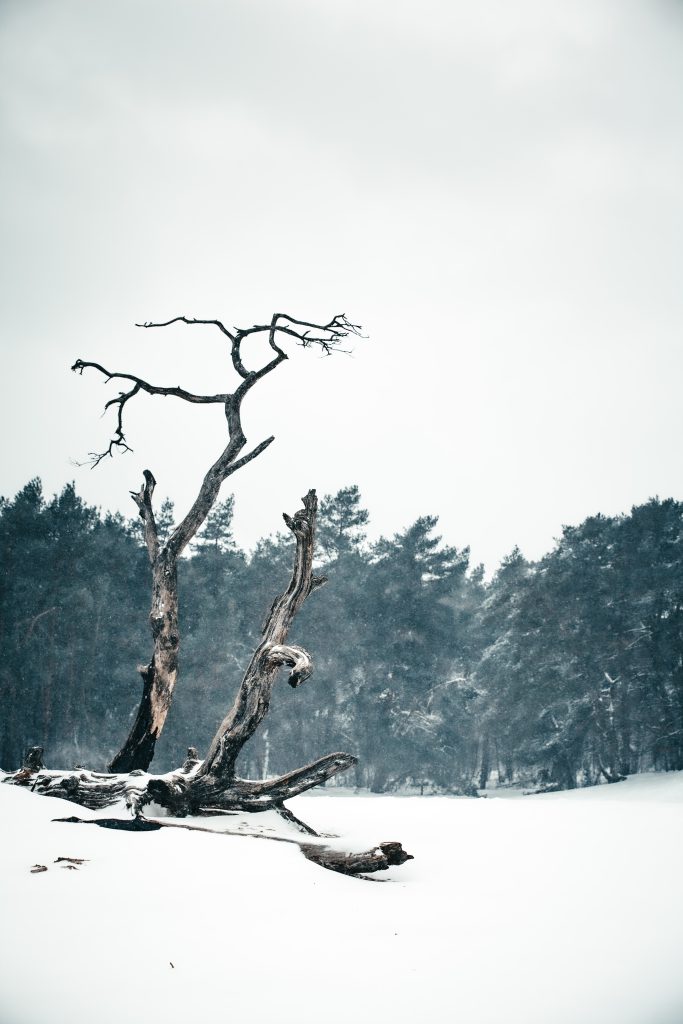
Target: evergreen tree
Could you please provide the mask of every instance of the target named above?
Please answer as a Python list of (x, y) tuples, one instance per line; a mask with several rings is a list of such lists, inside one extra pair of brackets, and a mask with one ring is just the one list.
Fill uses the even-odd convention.
[(369, 521), (369, 512), (360, 505), (360, 493), (356, 484), (341, 489), (334, 495), (325, 495), (320, 504), (318, 531), (317, 539), (321, 560), (327, 563), (333, 562), (339, 558), (358, 551), (364, 542), (366, 537), (365, 528)]

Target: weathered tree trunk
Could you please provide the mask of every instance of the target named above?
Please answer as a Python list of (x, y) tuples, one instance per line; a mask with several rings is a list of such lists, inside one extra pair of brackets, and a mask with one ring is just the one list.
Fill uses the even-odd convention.
[(151, 472), (144, 470), (145, 482), (139, 493), (131, 492), (144, 523), (144, 534), (153, 575), (152, 602), (149, 618), (154, 648), (150, 664), (139, 669), (143, 683), (143, 692), (132, 728), (122, 748), (109, 765), (110, 772), (127, 772), (138, 769), (146, 770), (153, 759), (156, 741), (163, 727), (170, 706), (177, 677), (179, 644), (177, 574), (177, 560), (167, 546), (160, 550), (156, 524), (152, 506), (152, 498), (156, 482)]
[(79, 768), (71, 771), (46, 770), (43, 764), (43, 747), (32, 747), (26, 753), (22, 767), (16, 772), (6, 774), (3, 782), (25, 787), (38, 794), (66, 799), (92, 809), (98, 809), (112, 805), (125, 798), (130, 809), (134, 812), (145, 788), (144, 773), (139, 773), (139, 777), (98, 773)]
[(155, 522), (150, 508), (155, 479), (146, 471), (145, 484), (136, 499), (145, 523), (145, 535), (154, 571), (155, 589), (151, 617), (155, 647), (153, 660), (142, 672), (146, 688), (133, 731), (123, 751), (113, 760), (118, 772), (102, 774), (80, 770), (69, 772), (44, 771), (40, 747), (30, 752), (21, 770), (6, 777), (5, 781), (28, 786), (41, 794), (62, 797), (91, 808), (100, 808), (124, 799), (132, 814), (140, 814), (145, 806), (154, 801), (176, 816), (234, 810), (280, 809), (284, 801), (328, 780), (357, 763), (355, 755), (337, 752), (274, 779), (248, 781), (235, 776), (236, 759), (269, 710), (273, 685), (282, 666), (290, 667), (288, 683), (296, 689), (312, 672), (312, 658), (303, 648), (286, 643), (294, 617), (308, 596), (327, 581), (312, 574), (317, 508), (316, 491), (310, 490), (303, 500), (304, 507), (292, 517), (284, 515), (285, 522), (296, 538), (296, 547), (292, 577), (286, 590), (274, 601), (263, 630), (263, 637), (247, 668), (233, 706), (216, 733), (204, 762), (191, 747), (181, 768), (161, 776), (152, 776), (137, 768), (122, 774), (122, 764), (136, 762), (154, 743), (167, 712), (177, 669), (177, 593), (175, 587), (175, 562), (167, 569), (164, 549), (159, 553)]
[(404, 851), (400, 842), (381, 842), (376, 848), (360, 853), (353, 853), (330, 849), (329, 847), (310, 844), (302, 844), (302, 849), (307, 859), (330, 870), (351, 875), (367, 874), (387, 869), (391, 866), (402, 865), (414, 857)]
[(149, 664), (139, 669), (143, 682), (143, 691), (133, 726), (122, 748), (109, 765), (110, 771), (117, 772), (147, 769), (153, 759), (156, 742), (163, 728), (172, 700), (178, 672), (178, 657), (180, 642), (178, 617), (177, 560), (200, 528), (214, 505), (223, 481), (266, 448), (273, 439), (269, 438), (247, 455), (236, 459), (246, 442), (239, 421), (239, 412), (234, 410), (235, 396), (227, 396), (228, 422), (232, 424), (230, 442), (220, 457), (207, 473), (193, 506), (161, 549), (151, 500), (156, 482), (150, 470), (144, 470), (145, 481), (139, 493), (131, 492), (144, 524), (144, 535), (152, 570), (152, 604), (149, 618), (153, 640), (153, 655)]
[(234, 777), (235, 762), (243, 746), (253, 734), (269, 710), (272, 689), (280, 668), (285, 665), (291, 668), (288, 681), (294, 689), (306, 680), (313, 670), (310, 655), (303, 648), (285, 644), (294, 618), (311, 592), (325, 583), (327, 578), (312, 576), (317, 508), (316, 492), (311, 489), (303, 499), (304, 507), (292, 517), (283, 515), (285, 522), (296, 538), (295, 562), (291, 579), (286, 590), (274, 601), (263, 629), (263, 637), (247, 668), (234, 704), (219, 727), (193, 785), (207, 793), (224, 789)]
[(176, 813), (195, 813), (202, 808), (224, 809), (249, 808), (254, 809), (278, 806), (284, 800), (323, 782), (356, 763), (356, 758), (350, 754), (334, 753), (296, 771), (272, 780), (249, 781), (235, 778), (235, 766), (238, 755), (268, 712), (274, 683), (282, 665), (290, 668), (288, 682), (295, 689), (312, 673), (312, 658), (303, 648), (286, 643), (292, 622), (308, 596), (326, 582), (326, 578), (314, 576), (312, 572), (318, 497), (312, 489), (302, 500), (304, 507), (292, 517), (284, 515), (285, 522), (296, 538), (296, 549), (292, 576), (286, 590), (274, 601), (264, 626), (262, 640), (251, 659), (232, 707), (217, 730), (206, 757), (190, 778), (162, 778), (153, 782), (149, 791), (153, 799)]
[(45, 769), (42, 763), (42, 748), (30, 748), (23, 765), (17, 772), (5, 773), (2, 782), (21, 786), (41, 795), (66, 799), (90, 809), (99, 809), (123, 802), (132, 815), (141, 815), (145, 806), (153, 802), (163, 805), (172, 815), (203, 814), (241, 810), (250, 811), (281, 810), (284, 801), (302, 793), (354, 765), (357, 759), (352, 755), (341, 753), (331, 754), (297, 770), (269, 780), (232, 779), (231, 785), (206, 803), (199, 802), (200, 794), (192, 792), (192, 778), (201, 762), (188, 757), (182, 766), (162, 776), (153, 776), (139, 770), (120, 774), (99, 773), (84, 769), (62, 770)]
[[(34, 747), (27, 752), (22, 769), (6, 776), (3, 781), (29, 788), (38, 794), (69, 800), (92, 810), (99, 810), (125, 800), (131, 816), (84, 819), (73, 815), (56, 821), (80, 824), (90, 824), (110, 829), (143, 832), (179, 827), (216, 834), (249, 837), (250, 833), (203, 827), (193, 823), (186, 825), (144, 816), (141, 810), (160, 793), (166, 798), (169, 809), (174, 810), (169, 794), (177, 786), (181, 813), (185, 813), (187, 803), (182, 785), (183, 777), (193, 774), (199, 765), (194, 748), (189, 749), (187, 759), (180, 769), (163, 777), (152, 778), (140, 770), (128, 774), (110, 775), (81, 770), (66, 772), (44, 770), (41, 747)], [(349, 755), (337, 754), (323, 758), (311, 765), (267, 782), (233, 781), (231, 788), (223, 793), (220, 808), (204, 807), (203, 813), (224, 813), (230, 810), (278, 810), (283, 818), (311, 837), (319, 838), (318, 834), (283, 806), (284, 799), (294, 796), (349, 766)], [(288, 837), (256, 832), (251, 837), (297, 844), (308, 860), (330, 870), (356, 876), (382, 871), (413, 859), (397, 841), (382, 842), (372, 849), (357, 853)]]

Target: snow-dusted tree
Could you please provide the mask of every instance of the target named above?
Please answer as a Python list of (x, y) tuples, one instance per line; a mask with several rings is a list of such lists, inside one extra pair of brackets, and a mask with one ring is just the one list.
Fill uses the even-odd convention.
[[(318, 502), (314, 489), (303, 498), (303, 509), (283, 519), (295, 539), (294, 564), (289, 584), (273, 603), (263, 629), (262, 638), (248, 664), (236, 698), (217, 731), (203, 761), (192, 746), (181, 769), (156, 778), (146, 774), (170, 708), (178, 674), (179, 631), (177, 574), (179, 558), (208, 519), (217, 543), (229, 525), (231, 505), (217, 506), (220, 489), (225, 480), (257, 457), (275, 440), (271, 436), (248, 449), (241, 416), (243, 401), (256, 384), (288, 358), (284, 343), (319, 349), (328, 354), (342, 350), (343, 341), (360, 330), (342, 314), (321, 325), (277, 312), (266, 325), (229, 329), (220, 321), (178, 317), (165, 322), (138, 325), (149, 329), (179, 323), (214, 326), (225, 336), (233, 369), (239, 381), (234, 390), (209, 395), (192, 393), (182, 388), (155, 385), (135, 375), (108, 370), (99, 363), (78, 359), (71, 369), (81, 374), (87, 369), (96, 370), (109, 381), (122, 381), (131, 386), (108, 401), (104, 409), (116, 409), (116, 430), (105, 451), (90, 455), (94, 466), (117, 451), (130, 451), (124, 429), (124, 413), (129, 402), (142, 392), (155, 396), (169, 396), (193, 404), (218, 404), (224, 407), (228, 435), (226, 447), (207, 471), (194, 502), (185, 516), (162, 537), (153, 506), (155, 476), (147, 469), (140, 490), (131, 493), (141, 519), (152, 572), (152, 600), (149, 618), (153, 645), (150, 661), (139, 669), (144, 686), (133, 726), (105, 776), (82, 770), (67, 772), (42, 772), (42, 749), (32, 748), (22, 769), (6, 779), (49, 795), (62, 796), (88, 807), (104, 807), (124, 797), (136, 817), (151, 800), (180, 815), (220, 810), (274, 808), (286, 814), (282, 801), (327, 780), (357, 762), (353, 755), (336, 752), (278, 778), (254, 781), (237, 778), (235, 767), (238, 754), (268, 713), (272, 690), (281, 666), (290, 667), (288, 682), (295, 689), (312, 673), (312, 661), (306, 649), (287, 643), (291, 623), (309, 595), (327, 581), (312, 572)], [(390, 843), (362, 855), (360, 871), (373, 870), (409, 859), (398, 844)], [(244, 349), (258, 335), (265, 338), (273, 354), (262, 366), (250, 370), (245, 362)]]

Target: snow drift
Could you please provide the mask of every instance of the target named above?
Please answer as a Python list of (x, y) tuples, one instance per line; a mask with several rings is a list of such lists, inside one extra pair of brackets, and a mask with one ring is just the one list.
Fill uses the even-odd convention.
[(341, 845), (359, 850), (398, 834), (416, 859), (381, 876), (385, 884), (334, 874), (307, 862), (296, 845), (253, 839), (249, 832), (295, 836), (275, 814), (230, 816), (230, 828), (245, 836), (214, 835), (171, 828), (139, 835), (52, 821), (75, 812), (72, 804), (0, 785), (0, 812), (4, 824), (0, 876), (3, 923), (0, 951), (0, 1019), (3, 1024), (178, 1024), (205, 1018), (290, 1024), (460, 1021), (469, 1024), (679, 1024), (683, 1019), (683, 887), (680, 864), (683, 841), (683, 773), (634, 777), (616, 786), (518, 799), (470, 799), (312, 795), (291, 801), (292, 809), (321, 832), (342, 832)]

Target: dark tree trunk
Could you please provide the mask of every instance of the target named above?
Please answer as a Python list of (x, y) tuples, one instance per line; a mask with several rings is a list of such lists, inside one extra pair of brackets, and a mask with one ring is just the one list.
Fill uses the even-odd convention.
[(144, 471), (145, 482), (139, 493), (132, 493), (144, 523), (145, 539), (152, 568), (152, 602), (149, 618), (153, 642), (153, 655), (148, 665), (139, 668), (143, 683), (143, 691), (132, 728), (121, 750), (113, 759), (109, 767), (110, 772), (127, 772), (138, 769), (146, 770), (153, 759), (156, 741), (163, 727), (170, 706), (177, 677), (179, 644), (177, 574), (176, 557), (170, 554), (167, 546), (160, 550), (155, 519), (152, 509), (152, 498), (156, 481), (150, 471)]
[(28, 786), (41, 794), (66, 798), (89, 808), (102, 808), (122, 799), (136, 816), (152, 800), (178, 816), (233, 810), (280, 809), (284, 801), (313, 787), (356, 764), (355, 755), (336, 752), (277, 778), (251, 781), (235, 777), (236, 758), (268, 712), (273, 685), (282, 665), (290, 668), (288, 683), (295, 689), (312, 673), (311, 657), (303, 648), (286, 643), (293, 619), (309, 595), (327, 581), (312, 574), (317, 508), (316, 491), (310, 490), (303, 500), (304, 507), (292, 517), (283, 516), (296, 541), (294, 567), (288, 587), (273, 603), (263, 630), (263, 638), (248, 666), (232, 708), (220, 726), (203, 762), (192, 747), (182, 767), (161, 777), (151, 777), (138, 768), (122, 774), (119, 768), (129, 751), (150, 751), (168, 709), (177, 667), (177, 597), (174, 568), (166, 573), (164, 553), (158, 554), (155, 523), (150, 513), (154, 478), (146, 472), (146, 483), (136, 499), (145, 513), (145, 530), (155, 575), (155, 599), (151, 614), (155, 647), (154, 659), (144, 671), (147, 693), (127, 745), (113, 762), (120, 771), (102, 774), (81, 770), (70, 772), (43, 771), (35, 756), (5, 781)]
[(319, 784), (357, 763), (352, 754), (335, 753), (277, 779), (253, 781), (238, 779), (235, 774), (235, 764), (242, 749), (268, 713), (273, 687), (281, 667), (289, 666), (288, 684), (296, 689), (312, 672), (312, 658), (302, 647), (287, 644), (288, 633), (295, 616), (309, 595), (325, 583), (327, 579), (312, 574), (317, 508), (317, 496), (312, 489), (303, 499), (304, 507), (292, 517), (284, 516), (286, 524), (295, 536), (296, 548), (292, 577), (286, 590), (274, 601), (263, 629), (263, 637), (247, 668), (233, 706), (217, 730), (206, 757), (191, 777), (179, 780), (156, 780), (151, 790), (154, 800), (178, 813), (195, 813), (205, 807), (225, 809), (246, 808), (254, 809), (278, 806), (284, 800)]
[(490, 761), (490, 743), (488, 734), (485, 732), (481, 742), (481, 754), (480, 767), (478, 781), (478, 789), (486, 789), (491, 770)]

